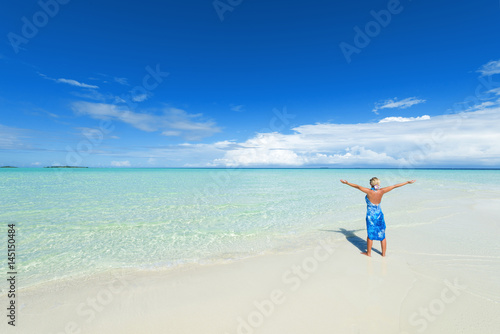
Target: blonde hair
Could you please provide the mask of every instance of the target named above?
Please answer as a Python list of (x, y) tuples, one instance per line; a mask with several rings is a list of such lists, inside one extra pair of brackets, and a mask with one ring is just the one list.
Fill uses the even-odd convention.
[(380, 182), (378, 178), (376, 177), (374, 177), (370, 179), (370, 184), (373, 188), (376, 185), (380, 185)]

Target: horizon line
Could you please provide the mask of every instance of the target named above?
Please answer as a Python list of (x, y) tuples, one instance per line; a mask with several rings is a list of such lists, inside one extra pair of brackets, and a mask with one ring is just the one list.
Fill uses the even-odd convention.
[(23, 167), (11, 166), (0, 166), (0, 169), (17, 169), (21, 168), (38, 169), (389, 169), (394, 170), (394, 169), (417, 170), (500, 170), (500, 167), (116, 167), (112, 166), (108, 167), (70, 166), (46, 166), (42, 167), (36, 166)]

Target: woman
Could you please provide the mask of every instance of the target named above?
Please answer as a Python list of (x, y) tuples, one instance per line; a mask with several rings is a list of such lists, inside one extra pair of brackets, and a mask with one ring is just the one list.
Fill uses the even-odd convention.
[(371, 252), (373, 240), (381, 240), (382, 256), (385, 256), (386, 252), (386, 244), (385, 231), (386, 227), (383, 213), (380, 206), (383, 195), (394, 189), (405, 185), (414, 183), (416, 180), (409, 181), (391, 186), (382, 188), (380, 188), (380, 182), (378, 178), (374, 177), (370, 180), (371, 189), (366, 188), (349, 182), (345, 180), (339, 180), (344, 184), (346, 184), (367, 194), (365, 198), (367, 205), (366, 223), (368, 236), (367, 239), (367, 251), (361, 253), (371, 257)]

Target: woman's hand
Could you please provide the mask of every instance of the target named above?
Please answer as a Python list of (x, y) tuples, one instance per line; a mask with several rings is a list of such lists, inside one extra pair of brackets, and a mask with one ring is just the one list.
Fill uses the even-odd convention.
[(349, 182), (345, 180), (343, 180), (341, 178), (340, 182), (344, 184), (347, 184)]
[(411, 184), (415, 182), (417, 180), (410, 180), (412, 181), (407, 181), (408, 184)]

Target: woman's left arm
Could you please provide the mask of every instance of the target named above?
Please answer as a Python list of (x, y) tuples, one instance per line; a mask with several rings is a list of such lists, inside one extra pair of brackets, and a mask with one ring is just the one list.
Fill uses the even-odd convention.
[(417, 180), (410, 180), (412, 181), (408, 181), (391, 186), (386, 187), (379, 189), (382, 191), (385, 193), (386, 193), (394, 189), (405, 185), (414, 183)]

